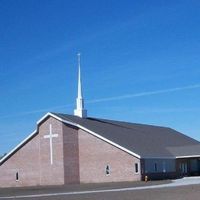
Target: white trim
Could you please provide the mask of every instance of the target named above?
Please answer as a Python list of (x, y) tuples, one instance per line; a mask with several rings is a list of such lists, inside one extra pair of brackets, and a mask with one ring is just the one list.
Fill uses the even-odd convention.
[(146, 160), (151, 159), (156, 159), (161, 160), (165, 159), (170, 160), (171, 159), (172, 160), (176, 159), (175, 155), (174, 157), (142, 157), (142, 159), (148, 159)]
[[(86, 131), (87, 132), (112, 145), (132, 155), (138, 158), (141, 158), (140, 155), (137, 154), (117, 144), (107, 139), (92, 131), (78, 124), (64, 120), (61, 118), (49, 112), (42, 117), (42, 118), (37, 121), (37, 125), (38, 125), (46, 118), (50, 116), (62, 122), (76, 127)], [(37, 130), (36, 130), (33, 132), (20, 143), (14, 148), (5, 156), (0, 160), (0, 165), (11, 155), (26, 142), (37, 133)]]
[[(75, 126), (93, 135), (106, 142), (126, 152), (138, 158), (141, 158), (141, 156), (121, 146), (116, 143), (115, 143), (110, 140), (109, 140), (102, 136), (82, 126), (78, 124), (70, 122), (66, 120), (61, 119), (63, 118), (58, 117), (55, 115), (51, 113), (49, 113), (49, 115), (55, 118), (64, 123)], [(42, 120), (37, 121), (40, 123), (44, 118), (43, 116)]]
[(3, 160), (5, 160), (13, 153), (27, 141), (37, 133), (37, 130), (36, 130), (33, 132), (20, 143), (7, 154), (5, 154), (7, 155), (3, 157), (0, 161), (0, 165), (3, 164), (1, 163), (5, 161)]
[[(63, 119), (49, 112), (42, 117), (42, 118), (37, 121), (37, 125), (41, 123), (46, 117), (50, 116), (62, 122), (76, 127), (86, 131), (87, 132), (108, 143), (126, 152), (135, 157), (145, 159), (151, 159), (153, 158), (148, 158), (142, 157), (139, 155), (121, 146), (116, 143), (112, 142), (112, 141), (107, 139), (92, 131), (80, 125)], [(36, 130), (33, 132), (20, 143), (14, 148), (5, 156), (0, 160), (0, 165), (11, 155), (26, 142), (37, 133), (37, 130)], [(161, 157), (160, 158), (156, 157), (156, 159), (172, 159), (183, 158), (196, 157), (200, 157), (200, 155), (192, 155), (188, 156), (178, 156), (173, 158)]]
[[(49, 112), (42, 117), (42, 118), (37, 121), (37, 125), (41, 123), (46, 117), (50, 116), (62, 122), (64, 122), (66, 121), (61, 118)], [(70, 122), (68, 121), (67, 123), (73, 126), (77, 126), (78, 125), (72, 122)]]
[(78, 125), (79, 128), (86, 131), (87, 132), (99, 138), (100, 139), (101, 139), (106, 142), (124, 151), (138, 158), (141, 158), (140, 155), (137, 154), (121, 146), (116, 143), (112, 142), (112, 141), (107, 139), (102, 136), (101, 136), (94, 132), (89, 130), (89, 129), (86, 128), (80, 125)]
[(177, 156), (176, 159), (181, 158), (191, 158), (200, 157), (200, 155), (190, 155), (188, 156)]
[(46, 117), (51, 116), (52, 116), (52, 113), (49, 112), (45, 114), (42, 118), (37, 121), (37, 124), (41, 123)]
[(119, 145), (111, 141), (96, 133), (78, 124), (64, 120), (61, 118), (49, 112), (36, 123), (38, 124), (42, 122), (40, 121), (42, 121), (48, 116), (50, 116), (62, 122), (70, 125), (75, 126), (95, 136), (104, 141), (105, 141), (110, 144), (128, 153), (140, 159), (140, 158), (145, 159), (172, 159), (183, 158), (196, 157), (200, 157), (200, 155), (194, 155), (184, 156), (168, 157), (142, 157), (139, 155)]

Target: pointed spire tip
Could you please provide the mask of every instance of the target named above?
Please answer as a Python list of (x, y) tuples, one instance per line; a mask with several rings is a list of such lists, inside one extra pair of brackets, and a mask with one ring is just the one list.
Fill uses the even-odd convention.
[(82, 91), (81, 76), (80, 57), (80, 53), (77, 54), (78, 58), (78, 95), (76, 101), (77, 101), (76, 104), (76, 110), (75, 108), (74, 113), (76, 116), (83, 117), (87, 117), (87, 110), (84, 109), (84, 100), (82, 96)]

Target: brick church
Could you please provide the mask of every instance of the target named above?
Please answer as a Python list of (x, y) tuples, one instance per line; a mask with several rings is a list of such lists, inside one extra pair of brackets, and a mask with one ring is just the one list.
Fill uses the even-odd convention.
[(84, 101), (82, 95), (81, 85), (80, 58), (79, 59), (78, 96), (76, 101), (77, 107), (74, 112), (74, 115), (70, 115), (58, 113), (48, 113), (38, 121), (36, 130), (23, 141), (0, 160), (0, 187), (14, 187), (44, 185), (59, 185), (75, 183), (97, 183), (106, 182), (137, 181), (143, 180), (146, 175), (150, 180), (157, 179), (178, 178), (184, 176), (191, 176), (200, 175), (200, 142), (170, 128), (126, 122), (87, 117), (87, 112), (84, 108)]

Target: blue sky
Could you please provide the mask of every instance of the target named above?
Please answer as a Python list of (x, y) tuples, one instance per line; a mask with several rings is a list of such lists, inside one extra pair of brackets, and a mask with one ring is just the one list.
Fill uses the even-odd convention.
[(199, 140), (200, 140), (200, 50), (200, 2), (196, 0), (142, 0), (138, 1), (124, 0), (87, 0), (83, 1), (53, 0), (0, 0), (0, 91), (1, 95), (0, 108), (0, 154), (7, 152), (32, 132), (36, 127), (36, 121), (42, 117), (47, 111), (60, 112), (72, 114), (75, 106), (75, 100), (77, 92), (77, 53), (82, 52), (81, 60), (84, 97), (89, 116), (129, 121), (139, 123), (145, 123), (171, 127)]

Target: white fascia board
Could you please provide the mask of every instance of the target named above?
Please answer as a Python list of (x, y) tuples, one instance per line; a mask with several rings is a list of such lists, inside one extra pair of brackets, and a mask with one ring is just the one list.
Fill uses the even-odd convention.
[(42, 118), (37, 121), (37, 124), (41, 123), (41, 122), (49, 116), (52, 116), (53, 114), (49, 112), (45, 114)]
[(109, 140), (94, 132), (78, 124), (70, 122), (66, 120), (64, 120), (61, 118), (51, 113), (49, 113), (49, 115), (55, 118), (64, 123), (77, 127), (91, 134), (104, 141), (124, 151), (140, 159), (141, 157), (141, 156), (121, 146), (115, 143), (110, 140)]
[(177, 156), (176, 159), (183, 158), (191, 158), (200, 157), (200, 155), (190, 155), (188, 156)]
[[(7, 154), (0, 160), (0, 165), (10, 156), (19, 148), (25, 143), (32, 137), (37, 133), (37, 130), (36, 130), (29, 135), (21, 142)], [(52, 115), (52, 114), (48, 112), (48, 113), (43, 116), (37, 123), (38, 124), (42, 121), (47, 117), (51, 115)], [(54, 117), (56, 118), (55, 115)]]
[(65, 122), (73, 126), (78, 126), (78, 124), (72, 122), (66, 121), (59, 117), (49, 112), (42, 117), (42, 118), (37, 121), (37, 124), (39, 124), (45, 119), (48, 117), (50, 117), (50, 116), (62, 122)]
[[(41, 119), (37, 121), (37, 125), (39, 124), (45, 119), (50, 116), (64, 123), (74, 126), (83, 130), (106, 142), (128, 153), (133, 156), (138, 158), (141, 159), (141, 156), (125, 148), (118, 144), (113, 142), (98, 134), (80, 125), (63, 119), (49, 112), (48, 113), (44, 115)], [(10, 156), (19, 148), (25, 143), (32, 137), (37, 133), (37, 130), (36, 130), (33, 132), (27, 137), (19, 144), (14, 148), (5, 156), (0, 160), (0, 165)], [(169, 158), (165, 157), (157, 158), (159, 157), (151, 158), (145, 158), (145, 157), (142, 159), (170, 159), (187, 158), (191, 158), (200, 157), (200, 155), (190, 155), (188, 156), (177, 156), (173, 158), (171, 157)]]
[[(25, 143), (32, 137), (37, 133), (37, 130), (34, 131), (27, 137), (14, 148), (0, 160), (0, 165), (10, 156), (19, 148)], [(55, 118), (56, 118), (56, 116), (52, 116), (52, 113), (47, 112), (49, 113), (45, 114), (42, 118), (37, 121), (37, 125), (38, 124), (43, 121), (46, 117), (51, 116)]]
[[(10, 156), (19, 148), (25, 143), (32, 137), (37, 133), (37, 130), (36, 130), (29, 135), (21, 142), (7, 154), (0, 160), (0, 165)], [(51, 116), (57, 119), (58, 117), (53, 115), (53, 114), (49, 112), (43, 116), (40, 120), (38, 120), (37, 124), (38, 124), (43, 121), (46, 117)]]
[(134, 156), (134, 157), (141, 158), (141, 156), (125, 148), (121, 146), (116, 143), (112, 142), (112, 141), (107, 139), (92, 131), (80, 125), (78, 125), (79, 128), (91, 134), (104, 141), (122, 150)]
[[(141, 158), (140, 155), (137, 154), (117, 144), (107, 139), (92, 131), (78, 124), (64, 120), (61, 118), (49, 112), (42, 117), (42, 118), (37, 121), (37, 125), (43, 121), (46, 118), (50, 116), (62, 122), (79, 128), (89, 133), (106, 142), (126, 152), (138, 158)], [(33, 132), (20, 143), (7, 154), (0, 160), (0, 165), (10, 156), (25, 143), (32, 137), (37, 133), (37, 130), (36, 130)]]
[(68, 124), (74, 126), (78, 126), (78, 124), (64, 120), (61, 118), (49, 112), (39, 120), (38, 119), (37, 124), (39, 124), (47, 117), (52, 117), (60, 121)]
[(146, 160), (150, 159), (148, 160), (152, 159), (165, 160), (165, 159), (170, 160), (170, 159), (173, 160), (177, 158), (175, 157), (143, 157), (141, 158)]
[(0, 166), (2, 163), (3, 162), (11, 155), (19, 148), (32, 137), (37, 133), (37, 130), (36, 130), (33, 132), (20, 143), (7, 154), (0, 160)]

